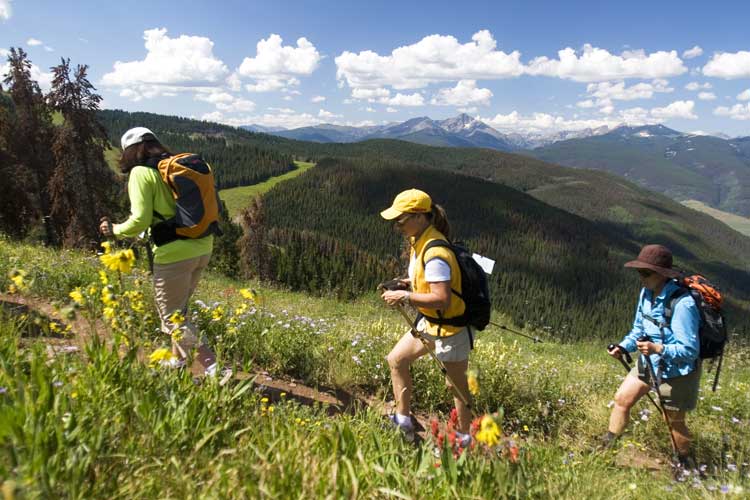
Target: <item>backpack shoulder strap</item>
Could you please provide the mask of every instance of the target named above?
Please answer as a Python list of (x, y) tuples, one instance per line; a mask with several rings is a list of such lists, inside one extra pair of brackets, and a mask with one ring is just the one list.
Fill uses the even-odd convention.
[(425, 266), (425, 257), (428, 251), (433, 248), (440, 247), (444, 247), (450, 249), (450, 243), (445, 240), (440, 239), (436, 239), (427, 243), (422, 253), (422, 265)]
[(680, 287), (676, 290), (669, 296), (665, 306), (665, 314), (664, 312), (666, 326), (671, 327), (671, 321), (677, 302), (683, 297), (690, 294), (689, 289), (683, 286), (678, 286)]

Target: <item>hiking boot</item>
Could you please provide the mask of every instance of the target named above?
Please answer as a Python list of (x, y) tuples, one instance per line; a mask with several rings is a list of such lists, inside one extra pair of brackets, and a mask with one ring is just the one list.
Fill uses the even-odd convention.
[(699, 467), (698, 466), (694, 458), (691, 454), (686, 455), (679, 455), (673, 458), (672, 462), (673, 474), (676, 481), (684, 481), (689, 475), (696, 475), (702, 479), (706, 479), (705, 468)]

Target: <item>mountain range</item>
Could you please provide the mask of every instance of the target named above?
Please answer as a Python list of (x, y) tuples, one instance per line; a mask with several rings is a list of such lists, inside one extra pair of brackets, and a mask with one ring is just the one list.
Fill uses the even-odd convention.
[(705, 135), (685, 134), (660, 125), (636, 127), (621, 126), (605, 134), (557, 142), (525, 153), (543, 160), (566, 166), (604, 170), (621, 176), (646, 188), (663, 193), (678, 201), (697, 200), (717, 209), (745, 216), (750, 215), (750, 137), (727, 139)]
[(399, 139), (426, 145), (456, 147), (483, 147), (507, 152), (531, 149), (553, 143), (558, 141), (607, 133), (610, 129), (606, 126), (592, 129), (546, 133), (532, 132), (528, 133), (516, 132), (507, 134), (500, 132), (483, 122), (466, 114), (461, 114), (455, 117), (442, 120), (434, 120), (428, 117), (418, 117), (399, 123), (392, 123), (384, 125), (358, 127), (326, 124), (297, 128), (288, 130), (264, 127), (259, 125), (248, 125), (240, 128), (255, 132), (268, 133), (291, 139), (324, 143), (348, 143), (374, 139)]
[(679, 201), (696, 200), (714, 208), (745, 216), (750, 215), (750, 137), (738, 138), (683, 133), (661, 125), (602, 127), (552, 133), (526, 132), (502, 133), (483, 122), (466, 114), (443, 120), (434, 120), (428, 117), (413, 118), (404, 122), (377, 126), (357, 127), (326, 124), (287, 130), (272, 130), (253, 125), (242, 128), (292, 139), (320, 143), (351, 143), (377, 139), (397, 139), (425, 145), (467, 148), (484, 148), (527, 155), (565, 166), (603, 170), (622, 176), (645, 187), (665, 194)]

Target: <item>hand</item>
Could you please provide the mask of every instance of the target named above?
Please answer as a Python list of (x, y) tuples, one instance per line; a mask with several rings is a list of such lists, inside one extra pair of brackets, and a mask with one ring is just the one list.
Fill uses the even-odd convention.
[(112, 224), (108, 217), (104, 216), (106, 217), (101, 217), (99, 226), (99, 230), (102, 235), (107, 236), (113, 236), (113, 229)]
[(622, 357), (622, 349), (617, 345), (611, 345), (608, 349), (607, 351), (609, 355), (617, 359), (621, 359)]
[(395, 306), (404, 301), (409, 294), (409, 292), (402, 290), (386, 290), (381, 296), (386, 303), (390, 306)]
[(654, 343), (649, 341), (638, 341), (636, 344), (637, 348), (640, 353), (645, 355), (656, 354), (660, 354), (663, 350), (663, 345)]

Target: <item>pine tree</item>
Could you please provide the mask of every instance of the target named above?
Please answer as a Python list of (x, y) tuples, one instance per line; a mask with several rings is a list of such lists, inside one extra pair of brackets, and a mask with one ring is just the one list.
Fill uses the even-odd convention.
[[(4, 139), (4, 147), (10, 163), (2, 163), (11, 169), (3, 172), (3, 180), (13, 176), (29, 194), (25, 197), (17, 197), (7, 200), (8, 205), (3, 207), (3, 221), (12, 221), (20, 226), (16, 234), (24, 234), (34, 223), (43, 222), (46, 244), (55, 244), (58, 238), (49, 220), (51, 209), (51, 202), (47, 184), (53, 168), (52, 142), (53, 128), (51, 114), (46, 104), (38, 83), (31, 78), (31, 63), (26, 53), (21, 49), (11, 48), (8, 57), (9, 69), (4, 81), (12, 103), (12, 109), (3, 115), (3, 129), (0, 133)], [(20, 209), (24, 215), (16, 216), (8, 211)], [(3, 198), (10, 190), (6, 191), (4, 186)]]
[(99, 217), (110, 213), (114, 207), (113, 203), (116, 181), (105, 160), (104, 152), (108, 146), (106, 131), (97, 120), (96, 114), (101, 98), (87, 78), (87, 66), (78, 65), (71, 79), (70, 61), (63, 59), (60, 65), (52, 68), (53, 76), (52, 89), (47, 98), (50, 105), (63, 116), (64, 123), (55, 130), (53, 149), (55, 168), (49, 184), (52, 202), (52, 215), (56, 224), (63, 232), (63, 243), (67, 246), (88, 246), (96, 239)]
[(239, 241), (241, 267), (246, 276), (266, 280), (271, 278), (271, 257), (268, 250), (268, 241), (265, 211), (261, 196), (256, 196), (247, 208), (243, 210), (240, 216), (244, 235)]

